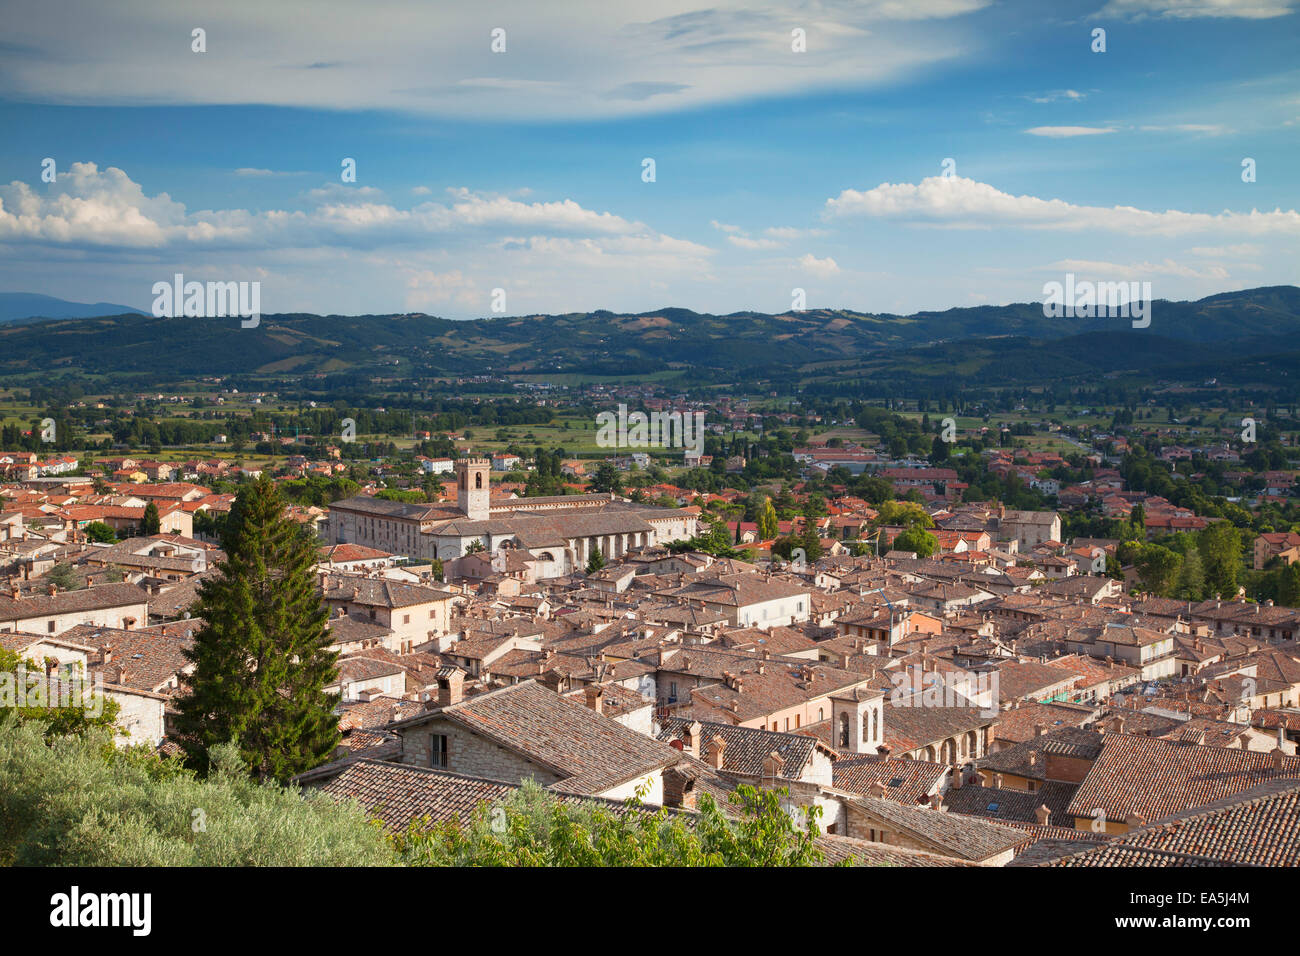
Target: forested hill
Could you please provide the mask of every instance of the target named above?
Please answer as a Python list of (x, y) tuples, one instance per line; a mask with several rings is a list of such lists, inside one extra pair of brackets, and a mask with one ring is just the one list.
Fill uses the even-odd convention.
[(0, 326), (0, 375), (68, 371), (175, 376), (360, 374), (396, 379), (434, 375), (519, 374), (646, 374), (675, 369), (768, 372), (817, 368), (828, 363), (895, 361), (918, 366), (971, 353), (995, 362), (1027, 348), (1099, 369), (1146, 350), (1154, 362), (1200, 363), (1286, 349), (1300, 330), (1300, 287), (1280, 286), (1220, 294), (1194, 302), (1155, 301), (1150, 328), (1135, 331), (1125, 318), (1046, 318), (1039, 302), (898, 315), (821, 309), (779, 314), (744, 312), (717, 316), (670, 308), (628, 316), (605, 311), (455, 321), (422, 314), (352, 316), (299, 314), (264, 315), (258, 328), (241, 328), (238, 319), (157, 318), (135, 314), (33, 321)]

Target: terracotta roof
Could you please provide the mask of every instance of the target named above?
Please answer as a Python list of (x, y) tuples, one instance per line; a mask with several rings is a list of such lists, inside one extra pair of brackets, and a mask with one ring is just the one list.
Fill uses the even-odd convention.
[(1277, 779), (1300, 779), (1300, 757), (1282, 756), (1280, 770), (1275, 770), (1273, 755), (1225, 747), (1214, 747), (1125, 734), (1106, 734), (1101, 751), (1071, 804), (1070, 811), (1074, 816), (1092, 816), (1097, 808), (1103, 810), (1110, 820), (1123, 820), (1131, 813), (1136, 813), (1151, 823), (1178, 812), (1207, 805)]

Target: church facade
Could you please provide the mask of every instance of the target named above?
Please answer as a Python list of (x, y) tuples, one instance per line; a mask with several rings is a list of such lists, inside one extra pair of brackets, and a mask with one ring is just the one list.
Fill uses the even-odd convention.
[(628, 503), (610, 494), (596, 494), (491, 500), (489, 482), (491, 462), (485, 459), (461, 459), (455, 462), (457, 504), (412, 504), (360, 496), (331, 503), (326, 535), (329, 544), (353, 543), (405, 555), (417, 561), (458, 559), (477, 541), (489, 553), (514, 549), (529, 554), (535, 563), (537, 577), (557, 577), (583, 570), (594, 551), (613, 558), (635, 549), (692, 537), (697, 531), (697, 516), (689, 511)]

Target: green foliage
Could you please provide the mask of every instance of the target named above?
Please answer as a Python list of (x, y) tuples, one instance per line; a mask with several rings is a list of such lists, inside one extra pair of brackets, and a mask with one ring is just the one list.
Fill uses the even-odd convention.
[(1238, 586), (1238, 577), (1241, 566), (1241, 539), (1238, 531), (1229, 521), (1213, 521), (1197, 535), (1197, 548), (1204, 564), (1205, 584), (1208, 594), (1219, 594), (1226, 600), (1235, 597)]
[[(47, 682), (42, 664), (29, 658), (25, 659), (16, 652), (0, 647), (0, 675), (12, 687), (13, 701), (9, 700), (6, 692), (0, 694), (0, 720), (15, 719), (20, 722), (39, 722), (51, 736), (82, 734), (93, 729), (111, 731), (120, 712), (120, 704), (112, 698), (101, 696), (73, 705), (63, 706), (53, 699), (60, 684)], [(31, 692), (39, 683), (43, 683), (43, 702), (33, 705)], [(84, 675), (66, 673), (60, 677), (71, 679), (75, 677), (84, 680)], [(93, 691), (87, 681), (80, 689)]]
[(895, 537), (890, 548), (894, 550), (915, 552), (919, 558), (927, 558), (934, 554), (938, 547), (938, 540), (936, 536), (918, 525), (914, 525), (907, 528)]
[(593, 550), (587, 562), (585, 570), (587, 574), (592, 574), (602, 569), (606, 563), (605, 558), (598, 546)]
[(875, 522), (882, 525), (889, 525), (916, 526), (920, 528), (932, 528), (934, 523), (921, 504), (909, 501), (891, 501), (882, 502), (878, 508), (879, 515)]
[(424, 491), (393, 489), (384, 489), (376, 493), (375, 497), (386, 500), (417, 504), (427, 502)]
[(457, 819), (427, 827), (417, 822), (395, 840), (400, 859), (412, 865), (443, 866), (565, 867), (570, 866), (809, 866), (823, 860), (815, 842), (820, 807), (802, 808), (800, 825), (781, 807), (786, 791), (759, 790), (744, 784), (728, 797), (738, 816), (730, 820), (709, 794), (700, 795), (698, 816), (690, 827), (682, 814), (642, 807), (637, 797), (629, 800), (623, 814), (596, 803), (569, 804), (529, 782), (494, 809), (482, 803), (464, 823)]
[(185, 656), (196, 665), (193, 674), (183, 678), (183, 694), (178, 700), (177, 733), (192, 766), (204, 771), (211, 747), (231, 740), (237, 744), (253, 774), (282, 780), (329, 759), (340, 738), (333, 710), (339, 697), (323, 690), (337, 679), (336, 653), (329, 650), (328, 613), (316, 589), (313, 568), (317, 559), (317, 544), (310, 532), (284, 516), (284, 502), (273, 483), (264, 477), (246, 485), (235, 500), (223, 545), (227, 557), (200, 587), (194, 614), (205, 622)]
[(145, 536), (157, 535), (160, 531), (160, 515), (156, 504), (152, 500), (146, 504), (141, 524), (141, 534)]
[(1198, 550), (1194, 547), (1190, 547), (1183, 555), (1183, 560), (1176, 583), (1174, 596), (1180, 599), (1197, 601), (1203, 599), (1205, 595), (1205, 577), (1203, 563)]
[(1134, 560), (1134, 564), (1144, 588), (1157, 596), (1166, 597), (1172, 596), (1185, 558), (1172, 550), (1155, 544), (1147, 544), (1141, 546)]
[(606, 493), (612, 492), (617, 493), (621, 492), (623, 485), (623, 479), (621, 474), (611, 462), (601, 462), (597, 468), (590, 487), (593, 492)]
[(53, 584), (61, 590), (72, 590), (80, 587), (81, 583), (72, 565), (66, 562), (57, 562), (44, 576), (44, 581)]
[(87, 524), (83, 529), (89, 542), (113, 544), (117, 542), (117, 536), (113, 528), (102, 522), (94, 521)]
[(83, 736), (54, 736), (47, 741), (42, 724), (0, 718), (0, 864), (26, 866), (366, 866), (392, 864), (393, 854), (382, 834), (355, 805), (339, 804), (327, 797), (255, 782), (244, 772), (238, 748), (227, 745), (214, 748), (211, 773), (204, 779), (147, 749), (121, 751), (113, 747), (106, 731), (92, 731)]

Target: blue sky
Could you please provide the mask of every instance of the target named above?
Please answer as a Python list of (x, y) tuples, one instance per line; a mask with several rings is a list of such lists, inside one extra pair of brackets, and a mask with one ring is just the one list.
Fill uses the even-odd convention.
[[(150, 307), (152, 283), (172, 277), (261, 280), (263, 311), (368, 312), (420, 311), (462, 319), (490, 314), (493, 289), (505, 289), (508, 314), (677, 306), (715, 312), (787, 310), (798, 287), (810, 306), (897, 312), (1040, 299), (1044, 283), (1073, 272), (1082, 279), (1150, 281), (1156, 298), (1186, 299), (1238, 288), (1297, 282), (1300, 236), (1296, 178), (1300, 168), (1300, 0), (1093, 0), (1079, 3), (966, 0), (857, 0), (777, 5), (673, 2), (307, 3), (59, 3), (10, 0), (0, 72), (0, 289)], [(357, 182), (340, 181), (342, 158), (357, 160)], [(57, 182), (41, 181), (44, 158), (55, 159)], [(1256, 181), (1242, 182), (1242, 159), (1255, 159)], [(205, 53), (191, 50), (193, 28), (205, 29)], [(505, 29), (505, 52), (489, 49), (496, 27)], [(655, 182), (641, 181), (645, 157), (655, 159)], [(1105, 29), (1106, 52), (1093, 52), (1093, 30)], [(804, 30), (806, 51), (791, 49), (794, 29)]]

